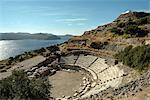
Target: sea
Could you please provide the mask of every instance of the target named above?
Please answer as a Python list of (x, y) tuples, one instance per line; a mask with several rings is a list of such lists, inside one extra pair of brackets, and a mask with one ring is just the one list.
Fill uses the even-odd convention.
[(27, 51), (31, 51), (37, 49), (39, 49), (43, 47), (47, 47), (53, 45), (59, 44), (64, 42), (68, 40), (70, 37), (61, 37), (61, 39), (53, 40), (32, 40), (34, 39), (28, 40), (0, 40), (0, 60), (2, 60), (6, 59), (10, 57), (14, 57), (15, 56), (23, 53)]

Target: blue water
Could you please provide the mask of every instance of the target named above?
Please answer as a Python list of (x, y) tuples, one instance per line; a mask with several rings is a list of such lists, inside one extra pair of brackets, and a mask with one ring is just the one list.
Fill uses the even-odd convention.
[(10, 57), (13, 57), (17, 55), (26, 52), (24, 51), (29, 51), (41, 48), (42, 47), (46, 47), (51, 45), (58, 44), (62, 43), (68, 40), (70, 38), (63, 37), (63, 38), (56, 40), (1, 40), (0, 43), (0, 60), (6, 59)]

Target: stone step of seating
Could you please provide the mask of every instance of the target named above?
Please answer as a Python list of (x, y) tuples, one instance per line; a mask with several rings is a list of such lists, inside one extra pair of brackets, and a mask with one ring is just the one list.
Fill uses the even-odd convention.
[(77, 58), (76, 58), (74, 63), (75, 65), (80, 55), (77, 55)]
[(98, 60), (98, 56), (97, 58), (87, 67), (90, 67)]
[(97, 84), (96, 86), (84, 95), (81, 97), (86, 97), (90, 95), (97, 94), (101, 91), (103, 91), (108, 88), (111, 87), (118, 87), (118, 86), (122, 80), (123, 77), (121, 76), (116, 78), (114, 79), (115, 78), (110, 79), (112, 80), (106, 81), (102, 83)]
[(70, 56), (61, 57), (60, 62), (60, 63), (69, 64), (74, 64), (78, 56), (72, 55), (68, 55)]
[[(116, 87), (114, 88), (118, 87), (118, 86), (122, 81), (123, 76), (124, 77), (122, 74), (121, 76), (117, 76), (110, 79), (106, 80), (102, 82), (103, 81), (98, 81), (100, 82), (96, 85), (104, 85), (104, 83), (107, 87), (112, 86), (110, 87)], [(107, 85), (108, 85), (109, 86), (107, 86)]]
[(98, 75), (98, 80), (99, 78), (102, 82), (110, 79), (113, 77), (119, 76), (118, 75), (119, 71), (117, 67), (113, 66), (114, 67), (110, 67), (103, 72), (101, 73), (96, 74)]
[(94, 73), (98, 73), (109, 67), (105, 62), (105, 60), (101, 58), (98, 58), (89, 68), (93, 70), (94, 71), (96, 72)]
[(118, 87), (122, 81), (122, 79), (124, 75), (123, 76), (123, 71), (121, 70), (116, 66), (112, 66), (110, 67), (103, 72), (101, 73), (97, 73), (98, 79), (100, 81), (97, 81), (97, 85), (84, 95), (82, 96), (85, 97), (91, 94), (95, 94), (100, 92), (101, 91), (106, 89), (110, 87)]
[(76, 65), (83, 66), (81, 67), (86, 67), (86, 68), (90, 66), (91, 62), (92, 64), (93, 62), (97, 57), (96, 56), (88, 55), (85, 56), (85, 55), (80, 54), (80, 55), (77, 61), (76, 60)]
[[(118, 74), (121, 75), (113, 78), (111, 79), (113, 80), (109, 81), (108, 82), (100, 84), (101, 86), (101, 90), (103, 85), (104, 86), (105, 83), (105, 88), (106, 87), (109, 87), (105, 89), (100, 91), (99, 93), (97, 90), (97, 93), (95, 92), (96, 93), (91, 95), (95, 95), (94, 98), (94, 100), (98, 100), (96, 99), (101, 100), (105, 99), (104, 100), (107, 98), (102, 98), (102, 95), (105, 96), (106, 96), (106, 95), (103, 95), (104, 91), (107, 95), (108, 94), (108, 93), (107, 89), (111, 88), (107, 85), (110, 84), (112, 84), (111, 87), (115, 87), (115, 92), (115, 93), (112, 93), (113, 92), (114, 92), (114, 90), (112, 91), (111, 89), (112, 92), (111, 93), (114, 95), (112, 96), (117, 96), (118, 95), (119, 96), (124, 94), (128, 92), (129, 90), (130, 92), (132, 91), (128, 89), (129, 85), (126, 85), (128, 86), (117, 88), (119, 87), (118, 84), (120, 84), (120, 82), (121, 82), (123, 77), (127, 76), (129, 74), (123, 74), (123, 70), (120, 71), (122, 72)], [(135, 88), (134, 92), (135, 91), (133, 94), (138, 91), (140, 91), (141, 88), (139, 88), (139, 90)], [(95, 98), (95, 97), (99, 97), (100, 98)], [(88, 99), (89, 98), (85, 99), (88, 100)], [(116, 85), (117, 84), (117, 87)]]

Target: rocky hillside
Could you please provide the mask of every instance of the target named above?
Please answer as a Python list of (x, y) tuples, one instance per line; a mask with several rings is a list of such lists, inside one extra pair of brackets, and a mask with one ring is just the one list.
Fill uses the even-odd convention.
[(130, 45), (136, 46), (141, 45), (146, 43), (150, 43), (148, 42), (150, 39), (150, 13), (142, 12), (131, 12), (131, 11), (122, 14), (112, 22), (105, 25), (99, 26), (96, 28), (89, 31), (85, 31), (82, 36), (79, 36), (71, 38), (67, 43), (66, 41), (65, 47), (63, 44), (63, 50), (65, 50), (70, 49), (68, 50), (77, 49), (82, 49), (99, 50), (106, 52), (106, 51), (110, 52), (114, 52), (119, 51)]
[(120, 16), (111, 23), (101, 26), (99, 26), (95, 29), (88, 31), (86, 31), (83, 35), (83, 36), (92, 35), (105, 34), (105, 35), (109, 33), (120, 35), (124, 35), (125, 34), (130, 36), (131, 37), (142, 37), (147, 36), (150, 31), (150, 27), (149, 29), (150, 23), (150, 13), (140, 12), (133, 12), (129, 11), (128, 13), (121, 14)]

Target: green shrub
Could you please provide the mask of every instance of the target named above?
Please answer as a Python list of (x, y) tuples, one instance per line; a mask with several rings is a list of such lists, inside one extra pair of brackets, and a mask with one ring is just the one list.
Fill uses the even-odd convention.
[(59, 51), (60, 50), (58, 46), (54, 45), (46, 48), (51, 52)]
[(129, 25), (131, 26), (127, 26), (125, 29), (125, 33), (127, 34), (134, 35), (138, 32), (139, 29), (138, 26), (134, 25)]
[(23, 71), (13, 71), (12, 75), (2, 80), (0, 80), (0, 99), (5, 100), (5, 99), (8, 100), (8, 99), (13, 100), (11, 99), (15, 100), (19, 100), (23, 99), (28, 100), (48, 100), (50, 92), (49, 89), (50, 89), (50, 85), (47, 83), (49, 82), (47, 82), (42, 79), (32, 79), (31, 81)]
[(118, 29), (117, 28), (113, 28), (109, 30), (111, 30), (111, 32), (116, 33), (118, 32)]
[(150, 16), (146, 16), (146, 17), (141, 18), (135, 21), (137, 24), (138, 25), (150, 24)]
[(13, 57), (9, 57), (9, 60), (13, 61), (15, 59)]
[(135, 22), (131, 20), (130, 20), (126, 22), (125, 25), (125, 26), (136, 25), (136, 22)]
[(21, 56), (22, 55), (16, 55), (14, 58), (14, 60), (18, 60)]
[(121, 30), (115, 27), (109, 30), (111, 31), (111, 32), (119, 35), (123, 35), (122, 34)]
[(98, 49), (102, 49), (103, 47), (103, 43), (99, 42), (92, 42), (90, 45), (91, 48)]
[(123, 36), (122, 37), (126, 39), (131, 37), (131, 35), (129, 34), (123, 34)]
[(39, 48), (41, 49), (34, 50), (34, 52), (40, 54), (46, 51), (46, 49), (44, 48)]
[(109, 43), (106, 41), (102, 42), (92, 42), (90, 45), (91, 48), (98, 49), (103, 49), (104, 45), (108, 45)]
[(129, 66), (133, 68), (135, 68), (141, 70), (145, 69), (150, 67), (150, 45), (143, 45), (145, 46), (140, 46), (133, 48), (131, 47), (133, 46), (130, 46), (126, 48), (122, 51), (116, 54), (115, 57), (116, 58), (120, 61), (124, 62), (122, 63)]
[(143, 37), (147, 35), (149, 33), (147, 31), (143, 30), (140, 28), (139, 29), (137, 25), (130, 25), (125, 27), (125, 32), (126, 34), (130, 34), (132, 36)]
[(121, 28), (125, 27), (125, 23), (123, 22), (119, 22), (117, 26)]

